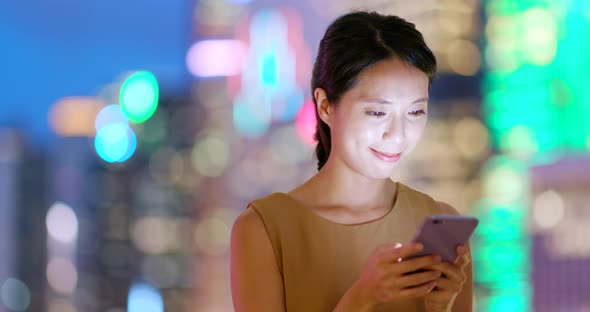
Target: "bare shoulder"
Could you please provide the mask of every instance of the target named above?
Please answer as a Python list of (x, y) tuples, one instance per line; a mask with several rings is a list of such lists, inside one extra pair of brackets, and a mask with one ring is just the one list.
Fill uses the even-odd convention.
[(453, 215), (460, 215), (460, 213), (453, 207), (447, 203), (440, 201), (436, 201), (437, 206), (439, 210), (442, 214)]

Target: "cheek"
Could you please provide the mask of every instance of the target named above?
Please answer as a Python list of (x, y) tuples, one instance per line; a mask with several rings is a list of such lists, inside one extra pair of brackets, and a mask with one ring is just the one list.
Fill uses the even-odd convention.
[(351, 122), (348, 128), (350, 138), (354, 138), (355, 144), (360, 145), (366, 145), (371, 144), (375, 141), (380, 139), (382, 135), (382, 130), (380, 126), (364, 121), (357, 121), (355, 122)]
[[(412, 138), (412, 139), (416, 141), (420, 139), (421, 138), (425, 128), (426, 124), (426, 119), (422, 120), (424, 121), (417, 122), (413, 124), (409, 127), (409, 131), (408, 136)], [(414, 142), (415, 145), (418, 142)]]

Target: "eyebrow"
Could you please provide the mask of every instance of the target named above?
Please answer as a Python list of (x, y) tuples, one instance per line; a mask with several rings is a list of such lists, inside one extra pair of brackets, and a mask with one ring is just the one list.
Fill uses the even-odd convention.
[[(379, 104), (392, 104), (392, 102), (386, 99), (382, 98), (363, 98), (363, 101), (366, 102), (374, 103)], [(414, 104), (424, 102), (428, 102), (429, 98), (427, 97), (422, 97), (412, 102), (411, 104)]]

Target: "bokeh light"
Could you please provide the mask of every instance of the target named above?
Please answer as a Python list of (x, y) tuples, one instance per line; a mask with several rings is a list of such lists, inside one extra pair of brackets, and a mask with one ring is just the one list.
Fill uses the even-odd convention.
[(485, 29), (486, 39), (488, 40), (488, 44), (485, 50), (486, 63), (491, 70), (500, 70), (509, 71), (515, 69), (518, 64), (517, 58), (518, 40), (516, 32), (518, 28), (517, 22), (517, 18), (513, 16), (508, 16), (497, 14), (489, 16)]
[(123, 83), (120, 92), (120, 104), (125, 114), (130, 121), (137, 123), (144, 122), (152, 116), (156, 110), (159, 99), (159, 88), (158, 83), (155, 77), (152, 73), (145, 71), (141, 71), (131, 74)]
[(485, 173), (483, 187), (485, 196), (492, 200), (498, 205), (508, 207), (512, 207), (511, 204), (519, 200), (521, 195), (525, 191), (527, 186), (526, 179), (519, 170), (508, 165), (500, 165), (491, 169), (490, 169)]
[(447, 50), (448, 62), (450, 69), (456, 73), (465, 76), (471, 76), (476, 74), (480, 68), (480, 50), (474, 43), (468, 40), (462, 40), (458, 39), (449, 43)]
[(231, 228), (229, 224), (224, 220), (218, 217), (211, 217), (209, 218), (205, 218), (196, 225), (194, 236), (196, 245), (201, 252), (211, 255), (221, 255), (228, 251)]
[(243, 72), (239, 83), (234, 80), (228, 80), (228, 88), (232, 89), (239, 84), (240, 90), (235, 94), (233, 112), (234, 125), (237, 132), (246, 137), (260, 137), (266, 133), (273, 122), (290, 122), (296, 117), (302, 106), (305, 98), (302, 89), (298, 84), (298, 69), (296, 65), (297, 60), (306, 61), (306, 55), (302, 40), (297, 40), (301, 34), (289, 30), (299, 28), (299, 15), (295, 12), (285, 12), (273, 9), (264, 9), (256, 12), (251, 18), (249, 27), (248, 36), (244, 41), (250, 44), (245, 60)]
[(98, 155), (104, 160), (111, 163), (118, 162), (123, 162), (129, 159), (136, 150), (137, 142), (136, 136), (133, 130), (127, 125), (119, 123), (115, 123), (111, 124), (108, 124), (100, 129), (97, 134), (95, 140), (95, 148)]
[(533, 208), (533, 215), (535, 223), (542, 229), (549, 229), (555, 226), (561, 222), (563, 218), (565, 210), (564, 200), (562, 198), (555, 190), (549, 190), (540, 194), (535, 198)]
[(2, 284), (0, 291), (2, 302), (6, 307), (12, 311), (26, 311), (29, 306), (31, 299), (31, 295), (29, 289), (26, 284), (19, 280), (15, 278), (7, 278)]
[(148, 284), (144, 283), (134, 283), (129, 290), (127, 306), (127, 312), (164, 312), (164, 308), (163, 299), (161, 294), (159, 290)]
[(305, 104), (301, 109), (295, 120), (295, 124), (299, 135), (302, 140), (309, 145), (313, 145), (318, 142), (314, 138), (315, 133), (317, 125), (314, 103), (310, 100), (305, 103)]
[[(200, 35), (203, 36), (217, 37), (227, 35), (227, 32), (230, 31), (235, 22), (243, 15), (243, 12), (249, 9), (249, 7), (240, 3), (234, 3), (231, 1), (207, 0), (198, 0), (194, 8), (194, 14), (195, 28), (198, 29)], [(235, 1), (239, 2), (240, 0)]]
[(76, 268), (72, 262), (68, 259), (57, 257), (51, 258), (47, 266), (47, 279), (51, 288), (60, 293), (65, 294), (72, 294), (77, 285), (78, 279), (78, 274)]
[(303, 90), (297, 88), (290, 91), (282, 101), (277, 101), (274, 105), (272, 111), (272, 116), (273, 120), (280, 122), (289, 122), (294, 120), (298, 114), (302, 107), (304, 103), (304, 99)]
[(80, 136), (91, 137), (96, 133), (93, 126), (95, 118), (104, 105), (99, 98), (89, 97), (67, 97), (60, 100), (51, 107), (49, 113), (49, 124), (55, 133), (61, 136)]
[(533, 7), (523, 13), (523, 35), (524, 43), (522, 44), (526, 56), (530, 63), (538, 65), (546, 65), (552, 62), (555, 57), (557, 49), (557, 24), (555, 18), (549, 10), (537, 7)]
[(279, 79), (278, 80), (279, 75), (278, 71), (279, 67), (277, 63), (277, 57), (271, 53), (267, 53), (261, 57), (259, 64), (260, 68), (259, 68), (262, 85), (266, 87), (273, 88), (277, 87)]
[(60, 242), (69, 243), (76, 239), (78, 232), (78, 220), (72, 208), (63, 202), (56, 202), (48, 210), (46, 218), (46, 224), (48, 232), (52, 238)]
[[(469, 32), (469, 27), (465, 27), (470, 25), (465, 23), (466, 20), (463, 18), (458, 18), (457, 14), (446, 14), (438, 17), (438, 21), (437, 25), (441, 31), (441, 33), (446, 35), (447, 37), (456, 38), (460, 36), (465, 32)], [(473, 14), (470, 11), (469, 14)]]
[(501, 138), (500, 145), (501, 149), (506, 153), (510, 154), (520, 159), (525, 160), (534, 155), (538, 152), (539, 148), (539, 144), (535, 138), (530, 128), (526, 126), (521, 125), (514, 127), (506, 134)]
[(307, 160), (313, 159), (313, 155), (311, 146), (307, 145), (300, 139), (296, 126), (292, 124), (280, 128), (273, 132), (270, 137), (269, 148), (270, 153), (275, 159), (279, 163), (287, 165), (295, 165)]
[(194, 167), (197, 172), (205, 176), (212, 177), (220, 176), (222, 174), (229, 164), (230, 156), (230, 148), (228, 139), (216, 134), (211, 134), (205, 136), (196, 143), (193, 149), (192, 156), (192, 162)]
[(474, 160), (483, 158), (486, 153), (488, 153), (490, 148), (489, 143), (489, 137), (487, 129), (480, 120), (472, 117), (467, 117), (459, 120), (454, 126), (453, 133), (454, 142), (458, 152), (465, 158)]
[(74, 305), (70, 302), (66, 300), (62, 299), (53, 299), (49, 301), (48, 306), (48, 312), (77, 312), (77, 310)]
[(254, 99), (248, 101), (241, 96), (237, 96), (234, 102), (233, 109), (233, 120), (236, 131), (246, 137), (258, 137), (264, 134), (270, 128), (271, 120), (271, 110), (270, 103), (266, 103), (265, 99), (261, 104)]
[(96, 116), (95, 123), (95, 128), (97, 133), (104, 127), (110, 124), (118, 123), (119, 124), (129, 125), (129, 122), (127, 118), (119, 105), (115, 104), (104, 106)]
[(167, 252), (174, 252), (179, 250), (181, 242), (181, 238), (182, 224), (175, 220), (163, 217), (150, 216), (139, 218), (132, 227), (132, 238), (135, 245), (138, 249), (147, 254), (161, 254)]
[(191, 185), (195, 186), (198, 178), (196, 178), (192, 169), (190, 152), (184, 152), (182, 153), (176, 153), (172, 158), (169, 165), (169, 172), (170, 180), (177, 185), (186, 186), (190, 187)]
[(247, 46), (239, 40), (204, 40), (195, 43), (189, 50), (186, 57), (187, 67), (192, 74), (199, 77), (219, 77), (237, 75), (241, 73), (245, 56), (247, 52)]

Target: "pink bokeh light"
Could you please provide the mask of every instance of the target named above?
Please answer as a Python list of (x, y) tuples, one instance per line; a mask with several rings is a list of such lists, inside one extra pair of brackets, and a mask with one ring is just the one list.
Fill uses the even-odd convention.
[(316, 130), (317, 122), (315, 113), (315, 109), (313, 101), (309, 100), (305, 102), (305, 103), (295, 119), (296, 128), (300, 138), (307, 144), (312, 145), (316, 144), (317, 141), (313, 138)]
[(243, 63), (247, 50), (247, 46), (239, 40), (204, 40), (195, 43), (189, 50), (186, 57), (187, 66), (189, 71), (194, 75), (198, 77), (207, 77), (232, 76), (241, 74)]

